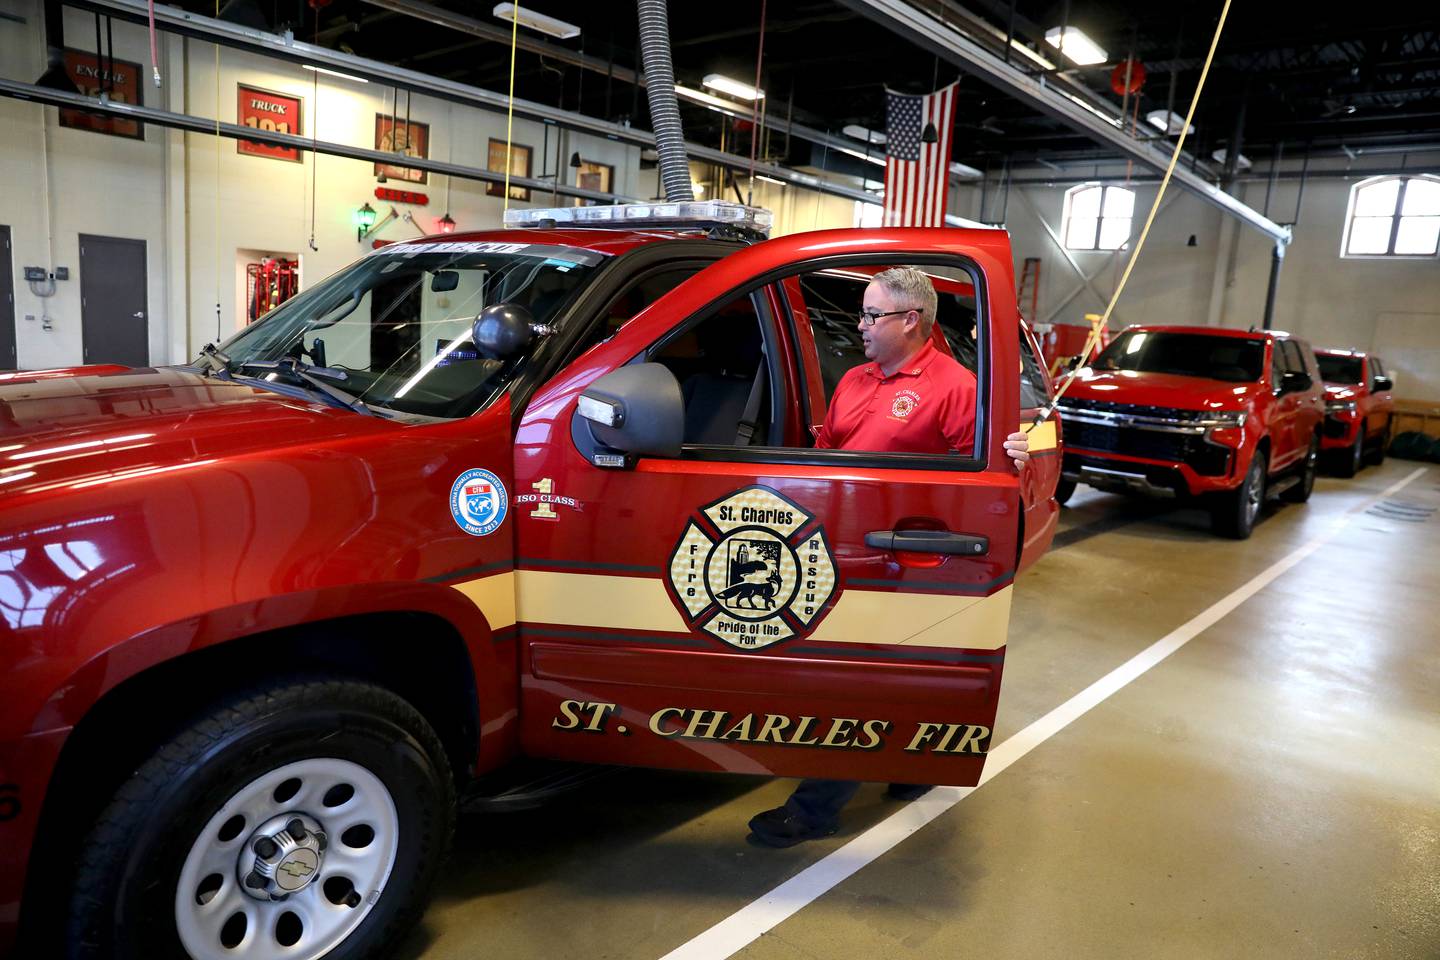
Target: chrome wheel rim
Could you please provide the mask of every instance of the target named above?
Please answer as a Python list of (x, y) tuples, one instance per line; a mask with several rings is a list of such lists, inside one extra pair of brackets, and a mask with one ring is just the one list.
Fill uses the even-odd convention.
[(334, 758), (312, 758), (278, 767), (242, 787), (210, 818), (193, 843), (180, 872), (175, 898), (175, 922), (183, 947), (197, 960), (315, 960), (330, 952), (355, 930), (378, 902), (394, 866), (399, 842), (398, 814), (390, 792), (379, 778), (357, 763)]

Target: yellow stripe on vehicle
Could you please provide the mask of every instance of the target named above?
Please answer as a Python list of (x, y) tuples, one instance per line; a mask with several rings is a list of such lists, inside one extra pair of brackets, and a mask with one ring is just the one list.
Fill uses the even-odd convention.
[[(453, 585), (477, 605), (496, 630), (521, 622), (570, 625), (617, 631), (691, 632), (660, 579), (546, 571), (525, 570), (502, 573)], [(882, 644), (970, 649), (996, 649), (1005, 646), (1012, 587), (1008, 586), (988, 597), (846, 589), (811, 638), (821, 642)]]
[(512, 570), (457, 584), (452, 586), (472, 601), (486, 617), (492, 630), (499, 630), (515, 624), (517, 620), (515, 574)]
[(1012, 589), (1008, 586), (990, 596), (982, 597), (858, 590), (846, 590), (812, 637), (815, 641), (845, 643), (866, 643), (970, 649), (996, 649), (1005, 646)]

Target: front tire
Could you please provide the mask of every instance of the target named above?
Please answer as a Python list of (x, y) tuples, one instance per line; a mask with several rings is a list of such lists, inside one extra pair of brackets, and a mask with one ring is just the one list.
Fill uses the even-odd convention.
[(1058, 482), (1055, 493), (1055, 499), (1058, 505), (1064, 506), (1073, 495), (1076, 489), (1077, 481), (1073, 480), (1068, 480), (1062, 477)]
[(1242, 484), (1235, 490), (1219, 495), (1211, 509), (1212, 530), (1218, 535), (1241, 540), (1249, 538), (1264, 499), (1268, 462), (1264, 451), (1256, 451)]
[(1337, 474), (1342, 478), (1352, 478), (1363, 469), (1364, 461), (1364, 429), (1363, 424), (1357, 429), (1357, 436), (1352, 446), (1342, 451), (1337, 467)]
[(431, 727), (407, 702), (383, 688), (360, 682), (292, 680), (246, 694), (216, 708), (157, 750), (120, 788), (83, 845), (66, 925), (66, 955), (74, 960), (220, 960), (256, 960), (281, 955), (298, 960), (358, 960), (386, 956), (420, 915), (449, 844), (454, 818), (454, 792), (444, 751)]
[(1320, 451), (1320, 439), (1317, 433), (1312, 438), (1305, 458), (1300, 467), (1300, 482), (1284, 490), (1280, 496), (1288, 502), (1295, 503), (1304, 503), (1311, 497), (1317, 473)]
[(1390, 431), (1390, 422), (1388, 418), (1384, 427), (1376, 439), (1371, 451), (1369, 461), (1372, 465), (1379, 466), (1385, 461)]

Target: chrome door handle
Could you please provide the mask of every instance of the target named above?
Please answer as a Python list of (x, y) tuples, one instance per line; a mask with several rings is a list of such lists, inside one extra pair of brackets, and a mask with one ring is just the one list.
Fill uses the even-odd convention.
[(140, 319), (144, 318), (144, 311), (137, 311), (132, 314), (133, 319), (134, 318)]
[(988, 553), (989, 545), (987, 537), (945, 531), (925, 530), (883, 530), (867, 532), (864, 539), (867, 546), (887, 550), (969, 556), (979, 556)]

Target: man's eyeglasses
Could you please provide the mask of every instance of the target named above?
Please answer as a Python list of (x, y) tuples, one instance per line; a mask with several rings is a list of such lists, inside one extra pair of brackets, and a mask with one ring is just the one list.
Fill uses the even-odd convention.
[(888, 316), (905, 314), (912, 311), (920, 313), (924, 310), (920, 308), (906, 308), (908, 309), (885, 312), (871, 312), (861, 311), (858, 315), (858, 320), (860, 324), (866, 327), (871, 327), (880, 319)]

